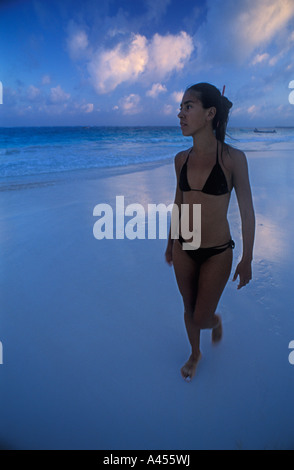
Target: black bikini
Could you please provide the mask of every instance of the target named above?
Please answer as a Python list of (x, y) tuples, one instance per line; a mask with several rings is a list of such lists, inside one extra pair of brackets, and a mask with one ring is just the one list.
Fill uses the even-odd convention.
[(206, 194), (215, 195), (221, 195), (229, 193), (227, 181), (225, 175), (219, 162), (218, 155), (218, 143), (217, 145), (216, 158), (216, 162), (205, 184), (202, 189), (195, 189), (191, 188), (188, 181), (187, 172), (187, 164), (192, 148), (189, 152), (185, 162), (181, 170), (179, 181), (179, 186), (181, 190), (185, 192), (190, 191), (198, 191), (202, 192)]
[[(235, 242), (231, 239), (226, 243), (225, 244), (213, 247), (205, 248), (201, 248), (189, 250), (183, 250), (199, 265), (200, 265), (206, 261), (206, 260), (215, 255), (219, 254), (223, 252), (227, 249), (229, 248), (234, 249), (235, 245)], [(179, 242), (183, 247), (183, 243), (187, 243), (180, 235), (179, 238)]]
[[(188, 180), (187, 167), (188, 160), (192, 149), (189, 152), (184, 164), (181, 169), (179, 180), (179, 187), (182, 192), (197, 191), (207, 194), (218, 196), (226, 194), (230, 192), (228, 186), (226, 178), (218, 158), (218, 144), (217, 142), (216, 162), (202, 189), (197, 189), (191, 188)], [(226, 244), (208, 248), (200, 248), (192, 250), (185, 250), (190, 257), (199, 264), (201, 264), (209, 258), (213, 256), (221, 253), (228, 248), (234, 248), (236, 243), (231, 239)], [(179, 240), (180, 244), (187, 243), (180, 235)]]

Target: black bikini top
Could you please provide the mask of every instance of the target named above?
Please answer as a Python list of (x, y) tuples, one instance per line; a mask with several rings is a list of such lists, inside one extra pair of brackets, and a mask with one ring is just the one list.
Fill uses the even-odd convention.
[(192, 148), (189, 152), (185, 162), (181, 169), (179, 181), (179, 186), (180, 190), (185, 192), (190, 191), (198, 191), (202, 192), (206, 194), (215, 195), (221, 195), (229, 193), (227, 181), (225, 175), (219, 162), (218, 155), (218, 145), (217, 143), (216, 162), (205, 184), (202, 189), (194, 189), (190, 187), (187, 176), (187, 164)]

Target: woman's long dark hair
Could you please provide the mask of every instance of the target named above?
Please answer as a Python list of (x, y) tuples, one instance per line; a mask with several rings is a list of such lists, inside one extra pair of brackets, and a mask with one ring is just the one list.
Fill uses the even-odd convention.
[(208, 83), (199, 83), (188, 88), (186, 91), (192, 91), (198, 93), (200, 100), (204, 109), (207, 109), (211, 107), (216, 107), (216, 114), (212, 122), (212, 126), (216, 137), (218, 141), (224, 142), (225, 138), (227, 125), (229, 117), (229, 112), (233, 104), (226, 97), (221, 95), (220, 91), (214, 86)]

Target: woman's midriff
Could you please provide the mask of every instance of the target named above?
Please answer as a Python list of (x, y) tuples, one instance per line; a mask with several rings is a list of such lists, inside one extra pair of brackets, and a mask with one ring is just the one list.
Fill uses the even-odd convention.
[[(209, 195), (202, 193), (192, 193), (183, 193), (183, 204), (188, 204), (189, 208), (188, 212), (189, 216), (188, 221), (181, 217), (180, 234), (183, 236), (183, 232), (187, 232), (187, 225), (185, 230), (182, 229), (182, 224), (184, 223), (189, 225), (189, 230), (192, 234), (193, 228), (193, 204), (200, 204), (201, 216), (201, 244), (200, 246), (204, 248), (221, 245), (229, 241), (231, 237), (229, 224), (227, 218), (228, 207), (230, 199), (230, 193), (221, 196)], [(194, 230), (199, 230), (198, 218), (195, 222)], [(186, 237), (183, 237), (187, 242), (190, 240)]]

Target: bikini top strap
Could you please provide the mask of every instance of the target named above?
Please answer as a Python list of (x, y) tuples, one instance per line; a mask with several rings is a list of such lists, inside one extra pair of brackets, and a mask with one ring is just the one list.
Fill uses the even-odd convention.
[(193, 147), (189, 150), (185, 163), (187, 163), (191, 152), (192, 152), (193, 148)]
[(190, 151), (189, 151), (185, 161), (182, 167), (183, 168), (187, 166), (187, 163), (191, 152), (193, 148), (191, 148)]

